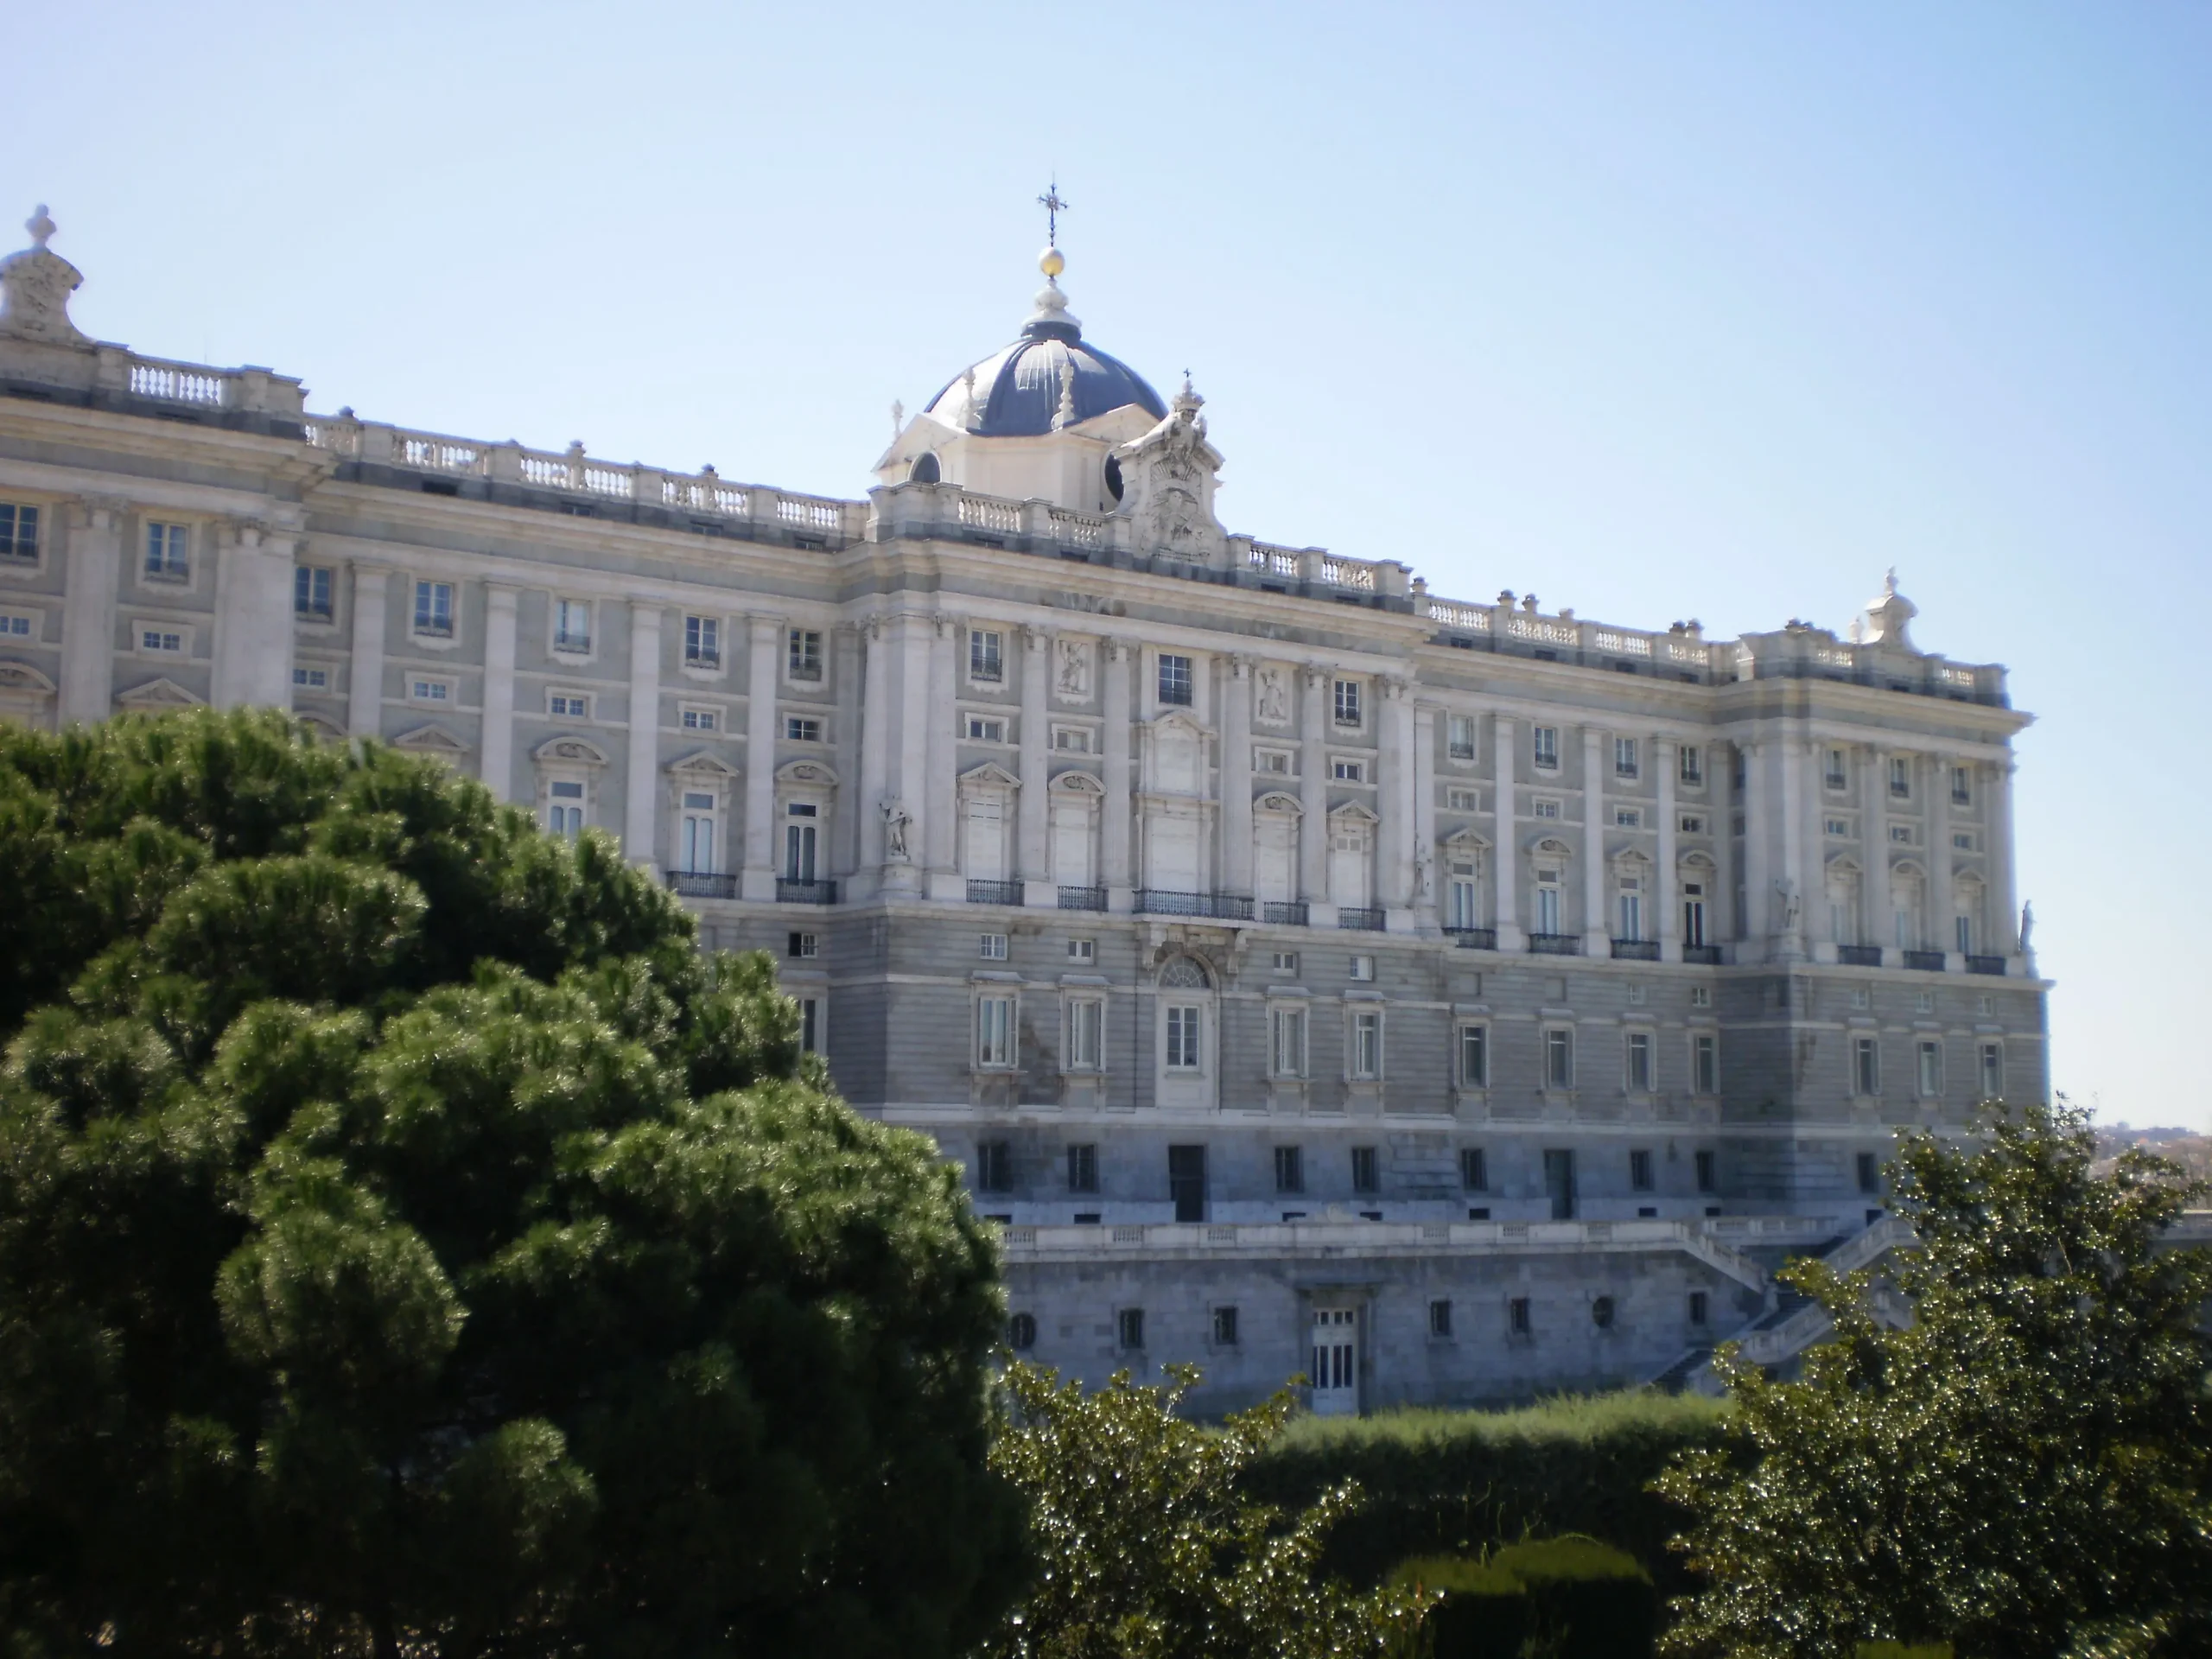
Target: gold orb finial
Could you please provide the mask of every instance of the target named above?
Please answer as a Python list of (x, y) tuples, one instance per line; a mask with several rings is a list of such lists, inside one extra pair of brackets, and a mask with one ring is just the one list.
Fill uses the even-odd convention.
[(1040, 270), (1050, 279), (1055, 279), (1065, 270), (1066, 262), (1064, 255), (1054, 246), (1049, 246), (1039, 254), (1039, 264)]

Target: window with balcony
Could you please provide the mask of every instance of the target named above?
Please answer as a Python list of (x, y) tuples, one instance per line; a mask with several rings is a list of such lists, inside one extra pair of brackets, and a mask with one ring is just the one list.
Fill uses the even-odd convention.
[(1824, 787), (1833, 791), (1843, 791), (1847, 786), (1847, 760), (1846, 750), (1832, 747), (1826, 750), (1824, 757), (1823, 782)]
[(1449, 759), (1459, 761), (1473, 761), (1477, 757), (1477, 734), (1475, 716), (1455, 714), (1447, 716), (1447, 754)]
[(1971, 771), (1967, 766), (1955, 766), (1950, 768), (1952, 804), (1959, 805), (1970, 805), (1972, 801)]
[(1911, 761), (1906, 757), (1893, 757), (1889, 763), (1889, 794), (1894, 799), (1909, 799), (1911, 794)]
[(969, 632), (969, 671), (971, 681), (988, 684), (1001, 683), (1003, 677), (1003, 633), (994, 630), (971, 629)]

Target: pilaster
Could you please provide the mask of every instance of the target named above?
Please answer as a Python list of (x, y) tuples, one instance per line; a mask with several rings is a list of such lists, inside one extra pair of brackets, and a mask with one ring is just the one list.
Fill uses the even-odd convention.
[(1593, 725), (1583, 727), (1583, 795), (1584, 952), (1592, 958), (1603, 958), (1611, 955), (1610, 918), (1606, 904), (1605, 808), (1603, 787), (1605, 734)]
[(1493, 926), (1499, 951), (1516, 952), (1526, 949), (1527, 939), (1522, 923), (1522, 873), (1519, 855), (1518, 795), (1515, 777), (1517, 760), (1516, 723), (1510, 716), (1498, 715), (1493, 723)]
[(786, 620), (778, 614), (756, 614), (748, 619), (747, 733), (745, 761), (744, 830), (740, 892), (748, 900), (772, 900), (775, 895), (775, 766), (779, 672)]
[(512, 746), (518, 589), (508, 585), (491, 582), (486, 588), (486, 633), (481, 736), (480, 746), (480, 777), (496, 799), (504, 803), (512, 799)]
[(1100, 822), (1100, 874), (1112, 911), (1126, 914), (1133, 906), (1133, 890), (1130, 880), (1131, 770), (1130, 738), (1134, 645), (1120, 639), (1106, 639), (1100, 644), (1103, 659), (1102, 772), (1105, 798)]
[(353, 622), (349, 671), (348, 722), (350, 734), (356, 737), (380, 737), (388, 609), (388, 586), (391, 572), (387, 567), (356, 562), (353, 565)]
[(1256, 664), (1249, 657), (1232, 656), (1224, 664), (1219, 772), (1221, 800), (1221, 855), (1222, 889), (1233, 894), (1248, 895), (1254, 892), (1253, 786), (1251, 734)]
[(1049, 758), (1049, 677), (1052, 645), (1052, 635), (1041, 627), (1029, 626), (1019, 630), (1022, 650), (1018, 760), (1020, 782), (1014, 876), (1026, 883), (1025, 901), (1044, 907), (1057, 907), (1057, 893), (1049, 878), (1049, 801), (1046, 774)]
[(1308, 906), (1330, 902), (1327, 879), (1329, 766), (1327, 751), (1329, 670), (1310, 665), (1301, 671), (1300, 739), (1300, 893)]
[(1653, 764), (1656, 770), (1656, 849), (1652, 897), (1662, 962), (1681, 962), (1683, 942), (1676, 888), (1678, 859), (1676, 795), (1679, 745), (1674, 737), (1661, 733), (1648, 740)]
[(660, 721), (660, 645), (662, 611), (658, 607), (632, 603), (626, 812), (623, 838), (626, 855), (634, 863), (658, 869), (657, 826), (658, 744)]
[(86, 499), (73, 503), (67, 514), (67, 571), (62, 621), (59, 722), (61, 727), (104, 721), (112, 710), (117, 600), (120, 583), (121, 529), (126, 508), (119, 500)]
[(1411, 920), (1403, 915), (1411, 903), (1411, 869), (1413, 849), (1412, 708), (1406, 680), (1387, 676), (1378, 682), (1377, 830), (1377, 898), (1385, 912), (1399, 912), (1402, 926)]
[(291, 703), (293, 550), (296, 537), (251, 520), (221, 525), (217, 544), (210, 701), (217, 707), (264, 706), (289, 708)]

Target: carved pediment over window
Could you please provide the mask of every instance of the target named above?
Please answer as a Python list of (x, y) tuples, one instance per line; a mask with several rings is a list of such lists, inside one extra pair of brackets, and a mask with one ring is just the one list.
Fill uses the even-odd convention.
[(1371, 825), (1379, 823), (1379, 817), (1375, 811), (1357, 802), (1348, 802), (1331, 810), (1328, 817), (1333, 825), (1364, 824)]
[(1058, 773), (1051, 779), (1048, 788), (1055, 792), (1096, 797), (1103, 796), (1103, 787), (1100, 781), (1087, 772), (1071, 769)]
[(547, 741), (534, 751), (533, 758), (542, 763), (602, 766), (607, 764), (607, 756), (594, 745), (582, 739), (570, 736), (559, 736)]
[(1273, 791), (1261, 796), (1255, 804), (1255, 810), (1295, 817), (1302, 815), (1303, 806), (1294, 797), (1280, 791)]
[[(1831, 874), (1855, 876), (1860, 873), (1860, 867), (1853, 856), (1847, 853), (1840, 853), (1830, 856), (1826, 861), (1825, 868)], [(1685, 860), (1686, 865), (1692, 861)]]
[(42, 696), (54, 695), (54, 683), (42, 672), (30, 664), (18, 662), (0, 662), (0, 691), (22, 696)]
[(1019, 790), (1020, 779), (994, 763), (985, 762), (959, 775), (958, 782), (963, 792), (984, 790)]
[(168, 678), (157, 678), (118, 694), (117, 700), (124, 708), (136, 711), (152, 712), (204, 705), (204, 700)]
[(321, 716), (311, 715), (298, 715), (295, 716), (296, 723), (307, 729), (320, 740), (327, 742), (343, 742), (346, 737), (345, 732), (334, 722)]
[(1487, 851), (1490, 846), (1489, 840), (1471, 828), (1460, 830), (1446, 838), (1442, 843), (1448, 855), (1465, 856)]
[(393, 739), (391, 746), (403, 751), (450, 759), (467, 753), (467, 745), (447, 728), (435, 723), (416, 728)]
[(737, 769), (709, 753), (702, 750), (694, 752), (669, 763), (666, 769), (672, 773), (684, 773), (695, 776), (710, 776), (721, 779), (734, 779), (739, 776)]
[(775, 775), (780, 783), (813, 788), (835, 788), (838, 782), (836, 775), (831, 768), (816, 760), (793, 760), (779, 768)]

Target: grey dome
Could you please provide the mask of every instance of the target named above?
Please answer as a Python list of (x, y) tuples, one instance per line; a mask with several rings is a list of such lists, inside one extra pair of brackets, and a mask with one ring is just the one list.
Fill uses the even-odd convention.
[(1166, 417), (1166, 405), (1154, 390), (1131, 367), (1082, 341), (1079, 322), (1066, 313), (1065, 298), (1053, 285), (1039, 296), (1039, 309), (1024, 326), (1020, 338), (973, 366), (975, 413), (969, 414), (964, 374), (956, 377), (932, 398), (925, 412), (948, 425), (984, 436), (1033, 436), (1047, 433), (1058, 427), (1064, 383), (1072, 370), (1074, 418), (1077, 423), (1133, 404), (1156, 419)]

